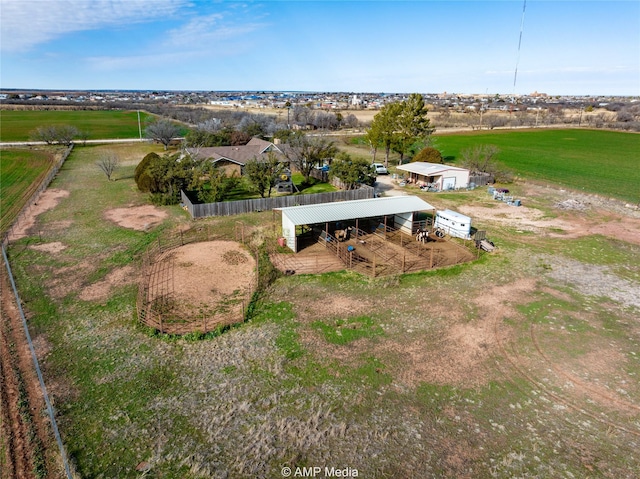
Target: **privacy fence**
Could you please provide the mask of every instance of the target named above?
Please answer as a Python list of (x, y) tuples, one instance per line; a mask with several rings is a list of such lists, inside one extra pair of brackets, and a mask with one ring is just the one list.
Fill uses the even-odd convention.
[(374, 188), (364, 185), (358, 189), (332, 192), (303, 195), (293, 195), (225, 202), (199, 204), (193, 203), (185, 192), (181, 191), (182, 203), (194, 219), (213, 216), (228, 216), (254, 212), (267, 211), (277, 208), (305, 205), (373, 198), (375, 197)]

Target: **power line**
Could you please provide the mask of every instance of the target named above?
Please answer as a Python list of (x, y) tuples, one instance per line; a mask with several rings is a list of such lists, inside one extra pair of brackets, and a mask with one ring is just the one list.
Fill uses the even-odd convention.
[(518, 45), (517, 54), (516, 65), (514, 75), (513, 88), (513, 92), (515, 95), (515, 89), (517, 77), (518, 69), (520, 58), (520, 54), (522, 39), (524, 23), (526, 6), (526, 0), (524, 0), (522, 14)]

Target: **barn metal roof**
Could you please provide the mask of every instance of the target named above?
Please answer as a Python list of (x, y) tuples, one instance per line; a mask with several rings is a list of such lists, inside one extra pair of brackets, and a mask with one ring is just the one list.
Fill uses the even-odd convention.
[(469, 171), (465, 169), (457, 167), (440, 164), (424, 162), (415, 162), (404, 165), (397, 166), (397, 169), (414, 173), (425, 176), (437, 176), (442, 174), (447, 171)]
[(398, 196), (394, 197), (377, 198), (299, 206), (276, 208), (289, 218), (294, 225), (305, 225), (346, 220), (358, 218), (364, 218), (420, 211), (435, 210), (434, 206), (415, 196)]

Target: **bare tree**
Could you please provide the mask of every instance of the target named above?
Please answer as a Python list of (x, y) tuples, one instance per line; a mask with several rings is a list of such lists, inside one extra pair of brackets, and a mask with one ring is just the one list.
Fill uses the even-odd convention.
[(169, 120), (165, 119), (160, 119), (148, 125), (145, 131), (146, 137), (157, 141), (164, 145), (164, 149), (167, 150), (168, 146), (172, 140), (180, 135), (180, 129), (176, 124)]
[(43, 141), (49, 144), (54, 144), (56, 143), (68, 146), (72, 143), (75, 137), (79, 135), (79, 131), (75, 127), (68, 125), (51, 125), (38, 128), (30, 134), (31, 138), (36, 141)]
[(307, 184), (310, 180), (311, 170), (317, 165), (321, 165), (323, 161), (331, 161), (337, 152), (337, 149), (332, 141), (324, 137), (312, 137), (297, 133), (291, 136), (288, 140), (283, 151), (285, 156), (296, 168), (304, 177)]
[(114, 151), (108, 150), (101, 154), (97, 162), (98, 167), (104, 172), (108, 180), (111, 181), (113, 174), (119, 165), (119, 159), (117, 155)]

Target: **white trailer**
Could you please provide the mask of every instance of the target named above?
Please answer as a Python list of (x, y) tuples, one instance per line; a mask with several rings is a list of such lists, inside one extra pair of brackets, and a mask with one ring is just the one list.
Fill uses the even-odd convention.
[(451, 236), (465, 239), (469, 239), (471, 235), (471, 218), (460, 213), (446, 209), (448, 210), (438, 211), (435, 218), (434, 227), (442, 229)]

